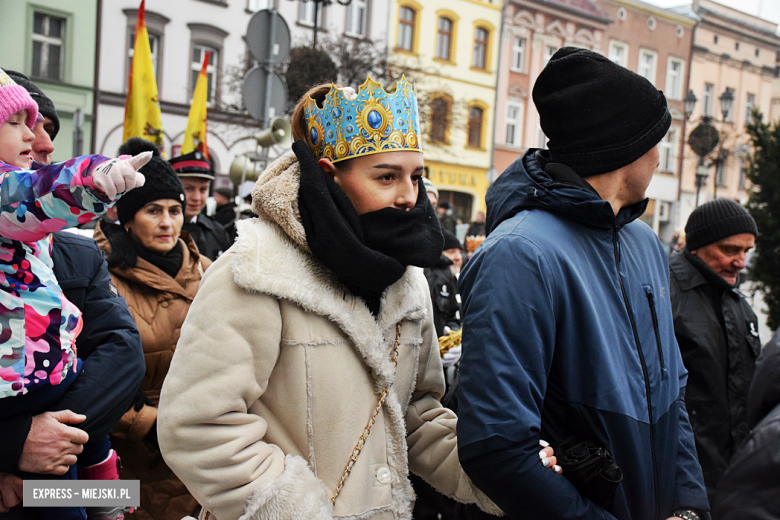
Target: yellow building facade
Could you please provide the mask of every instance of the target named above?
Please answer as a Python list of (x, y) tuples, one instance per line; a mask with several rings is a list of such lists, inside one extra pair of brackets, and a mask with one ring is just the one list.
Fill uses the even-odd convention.
[(405, 74), (415, 85), (420, 106), (422, 139), (427, 175), (440, 191), (440, 200), (452, 203), (460, 220), (466, 222), (472, 220), (477, 211), (485, 211), (485, 194), (489, 185), (486, 174), (490, 167), (493, 143), (495, 91), (498, 62), (498, 46), (502, 5), (500, 0), (392, 0), (389, 41), (391, 67), (395, 74)]

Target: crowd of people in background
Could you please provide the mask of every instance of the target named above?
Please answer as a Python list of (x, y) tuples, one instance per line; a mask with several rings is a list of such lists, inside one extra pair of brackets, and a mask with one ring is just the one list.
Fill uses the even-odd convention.
[[(663, 520), (719, 520), (780, 518), (780, 332), (762, 349), (758, 319), (738, 287), (759, 230), (746, 209), (732, 200), (712, 200), (695, 209), (667, 251), (640, 217), (648, 207), (645, 193), (659, 160), (658, 146), (672, 123), (665, 96), (647, 80), (592, 51), (566, 47), (554, 53), (532, 90), (549, 148), (528, 150), (499, 177), (471, 222), (461, 222), (455, 207), (424, 174), (416, 99), (406, 79), (390, 94), (369, 78), (358, 90), (323, 83), (300, 98), (292, 117), (294, 145), (260, 176), (247, 202), (228, 188), (214, 188), (213, 166), (200, 150), (169, 159), (142, 137), (122, 144), (115, 159), (94, 154), (51, 165), (59, 119), (53, 103), (28, 77), (0, 69), (0, 268), (3, 297), (0, 303), (0, 518), (89, 520), (211, 518), (260, 520), (355, 518), (437, 520), (520, 518)], [(140, 480), (140, 507), (23, 508), (22, 481), (30, 479)], [(373, 129), (376, 117), (361, 100), (367, 91), (404, 109), (390, 125), (407, 137), (346, 147), (328, 127), (362, 119)], [(62, 230), (76, 226), (95, 230), (92, 239)], [(211, 217), (205, 213), (210, 194), (217, 206)]]

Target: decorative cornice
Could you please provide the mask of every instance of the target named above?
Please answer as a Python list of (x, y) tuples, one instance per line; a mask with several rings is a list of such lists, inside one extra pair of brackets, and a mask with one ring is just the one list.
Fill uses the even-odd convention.
[(207, 24), (199, 23), (188, 23), (187, 26), (191, 31), (198, 31), (210, 34), (220, 39), (224, 40), (229, 34), (228, 32), (215, 26)]
[(693, 46), (693, 54), (708, 61), (728, 66), (735, 69), (746, 70), (752, 73), (760, 75), (769, 78), (773, 78), (777, 77), (778, 68), (756, 65), (747, 60), (740, 60), (732, 58), (728, 53), (719, 54), (712, 52), (707, 48), (702, 46)]
[[(169, 23), (171, 19), (159, 13), (145, 9), (145, 17), (147, 21), (152, 21), (157, 23), (160, 25), (165, 25)], [(128, 9), (123, 9), (123, 13), (128, 17), (137, 17), (138, 9), (134, 8), (126, 8)]]
[(528, 93), (526, 89), (521, 85), (517, 83), (514, 83), (509, 86), (508, 93), (509, 97), (524, 98), (522, 99), (528, 98)]
[(696, 19), (664, 9), (642, 2), (634, 0), (611, 0), (614, 2), (621, 5), (634, 8), (641, 11), (645, 12), (654, 16), (663, 18), (670, 21), (692, 27), (696, 25)]
[[(700, 6), (697, 10), (698, 15), (702, 16), (702, 20), (712, 23), (715, 23), (712, 18), (734, 24), (753, 32), (757, 33), (775, 41), (776, 45), (780, 45), (780, 37), (773, 33), (747, 23), (724, 15)], [(705, 15), (709, 18), (704, 18)]]
[(228, 6), (227, 2), (224, 0), (199, 0), (199, 1), (217, 6), (227, 8)]
[(581, 21), (581, 23), (594, 24), (600, 29), (604, 29), (609, 24), (614, 23), (612, 19), (599, 17), (587, 14), (577, 10), (556, 4), (552, 4), (544, 0), (511, 0), (515, 5), (533, 8), (545, 12), (554, 16), (560, 16), (562, 12), (570, 15), (573, 21)]
[(775, 51), (780, 45), (780, 36), (765, 32), (740, 22), (718, 16), (717, 14), (703, 13), (700, 24), (707, 29), (722, 33), (727, 32), (730, 36), (759, 45), (772, 48)]

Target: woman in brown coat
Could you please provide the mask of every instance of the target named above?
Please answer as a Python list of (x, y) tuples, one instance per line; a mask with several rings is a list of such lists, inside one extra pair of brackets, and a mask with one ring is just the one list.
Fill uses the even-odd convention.
[(126, 195), (117, 203), (119, 225), (101, 222), (95, 232), (95, 238), (106, 255), (113, 282), (121, 296), (125, 298), (141, 335), (146, 364), (146, 371), (135, 405), (125, 414), (112, 433), (113, 445), (123, 461), (122, 479), (137, 479), (141, 481), (141, 507), (129, 517), (144, 520), (177, 520), (188, 514), (197, 513), (200, 506), (161, 458), (157, 442), (156, 418), (159, 395), (179, 337), (180, 329), (198, 289), (201, 277), (210, 260), (200, 255), (194, 241), (181, 230), (183, 222), (184, 191), (174, 171), (167, 162), (155, 156), (142, 170), (146, 177), (146, 185)]

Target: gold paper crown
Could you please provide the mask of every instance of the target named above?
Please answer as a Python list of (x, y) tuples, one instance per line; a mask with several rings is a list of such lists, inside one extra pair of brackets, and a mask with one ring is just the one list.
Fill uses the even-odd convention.
[(2, 68), (0, 68), (0, 87), (8, 86), (12, 85), (16, 85), (16, 82), (8, 76)]
[(304, 113), (307, 125), (307, 142), (317, 159), (326, 158), (336, 162), (361, 156), (390, 151), (420, 151), (418, 106), (413, 87), (403, 76), (393, 94), (388, 94), (381, 85), (369, 76), (359, 88), (356, 98), (348, 99), (343, 90), (333, 86), (326, 96), (321, 109), (309, 95), (305, 102)]

